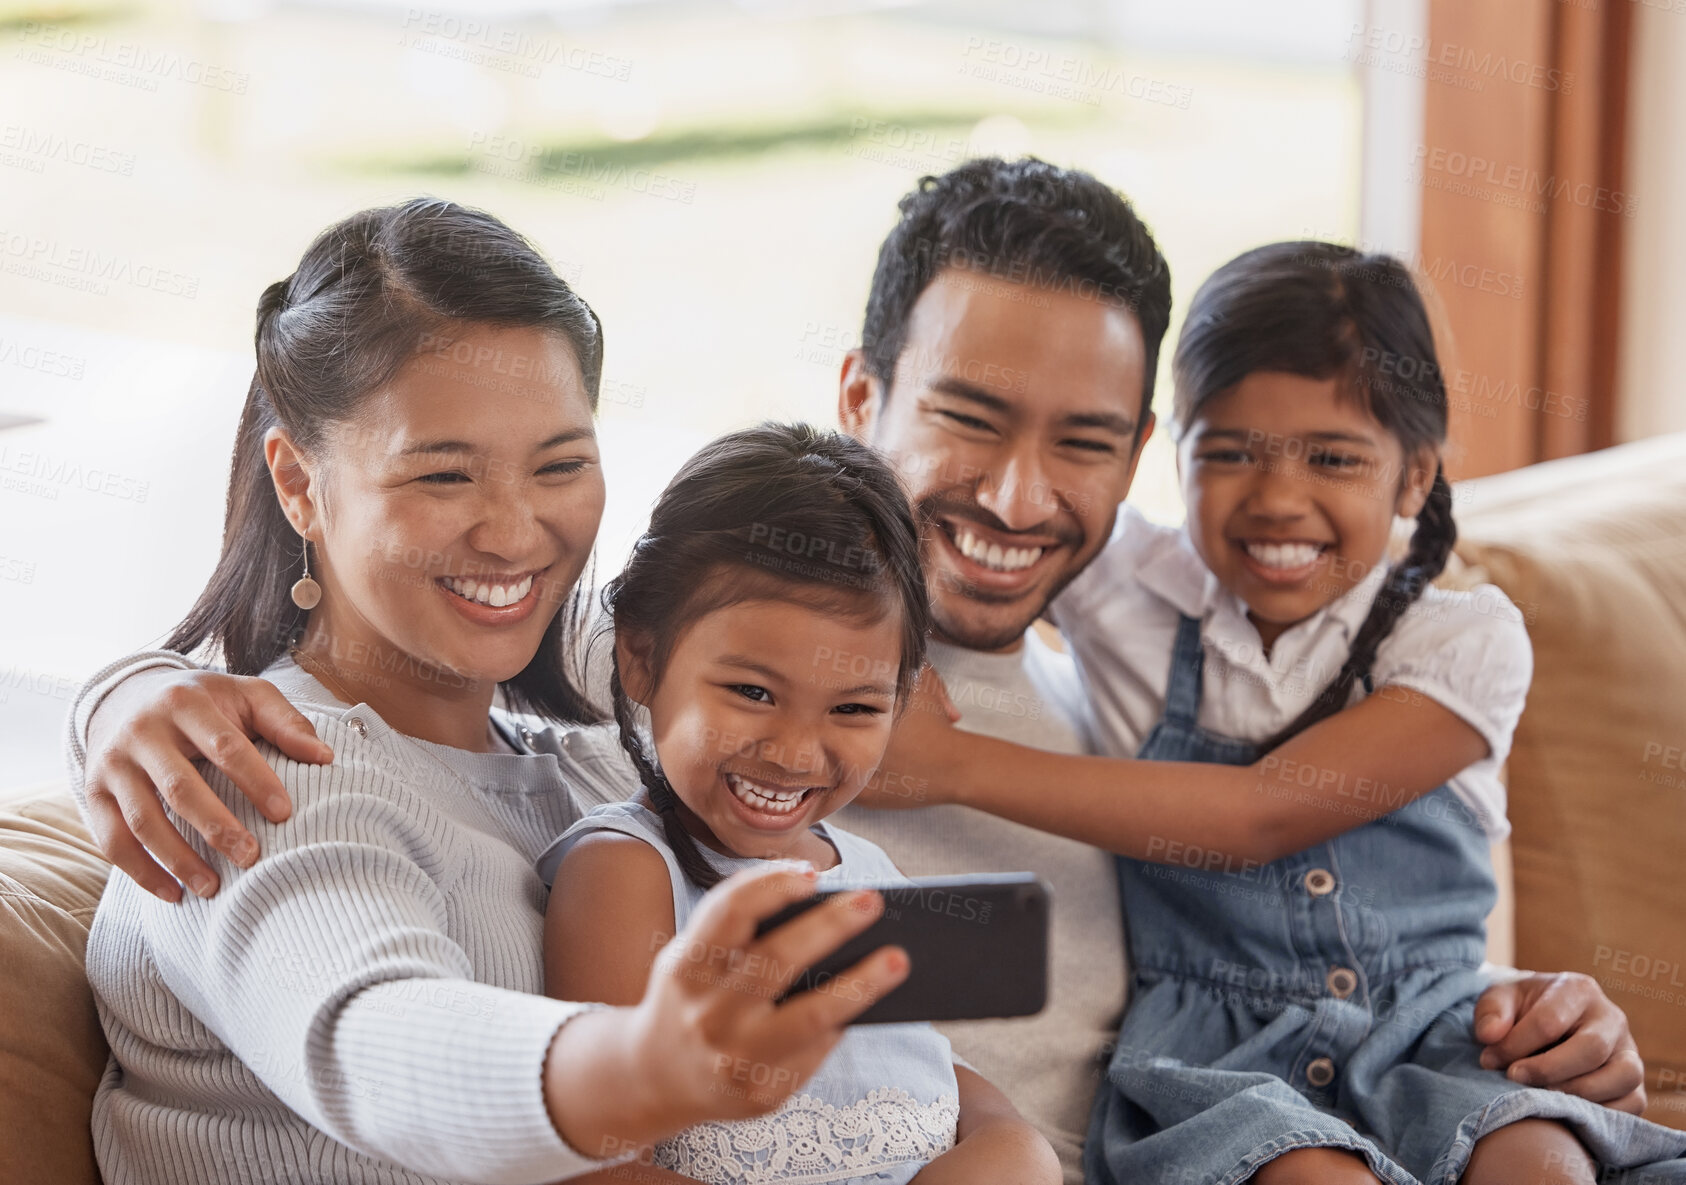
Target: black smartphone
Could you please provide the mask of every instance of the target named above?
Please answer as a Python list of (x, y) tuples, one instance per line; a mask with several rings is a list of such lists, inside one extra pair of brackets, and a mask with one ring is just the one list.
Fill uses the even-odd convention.
[(878, 921), (800, 975), (782, 999), (825, 983), (883, 945), (901, 946), (911, 958), (909, 977), (858, 1016), (853, 1023), (893, 1023), (1029, 1016), (1043, 1010), (1047, 994), (1050, 895), (1048, 886), (1031, 872), (912, 878), (896, 885), (855, 886), (824, 891), (790, 905), (759, 923), (758, 937), (839, 893), (870, 886), (883, 895), (886, 909)]

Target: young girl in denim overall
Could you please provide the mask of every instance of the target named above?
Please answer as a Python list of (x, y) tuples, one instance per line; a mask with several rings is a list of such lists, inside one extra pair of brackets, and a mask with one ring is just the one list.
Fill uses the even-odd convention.
[[(1484, 988), (1485, 920), (1496, 898), (1489, 843), (1506, 830), (1500, 769), (1530, 680), (1531, 656), (1520, 613), (1495, 587), (1462, 594), (1428, 588), (1455, 542), (1451, 494), (1439, 464), (1448, 404), (1425, 310), (1407, 271), (1394, 260), (1319, 243), (1281, 243), (1246, 253), (1211, 276), (1189, 310), (1175, 358), (1179, 464), (1190, 516), (1181, 532), (1157, 528), (1127, 511), (1108, 549), (1055, 607), (1113, 735), (1143, 735), (1141, 682), (1163, 680), (1163, 712), (1135, 756), (1143, 761), (1204, 763), (1261, 770), (1252, 793), (1302, 803), (1328, 837), (1272, 859), (1221, 858), (1223, 825), (1193, 809), (1137, 859), (1118, 859), (1134, 989), (1096, 1105), (1084, 1165), (1094, 1183), (1274, 1180), (1424, 1182), (1592, 1181), (1593, 1166), (1650, 1166), (1631, 1180), (1686, 1182), (1686, 1136), (1563, 1093), (1526, 1088), (1482, 1064), (1472, 1033), (1474, 1002)], [(1355, 777), (1341, 754), (1372, 745), (1424, 750), (1420, 768), (1455, 771), (1430, 787), (1405, 752), (1397, 783)], [(1369, 711), (1375, 732), (1321, 749), (1288, 743), (1329, 716)], [(1389, 566), (1386, 547), (1395, 514), (1418, 520), (1404, 558)], [(1484, 1136), (1528, 1121), (1481, 1149)]]

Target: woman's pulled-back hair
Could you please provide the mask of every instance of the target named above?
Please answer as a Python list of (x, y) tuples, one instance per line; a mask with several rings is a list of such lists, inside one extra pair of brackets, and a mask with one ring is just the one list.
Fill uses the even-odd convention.
[[(900, 616), (902, 643), (896, 683), (898, 707), (904, 706), (924, 657), (931, 616), (919, 554), (918, 531), (905, 495), (892, 469), (868, 447), (844, 435), (804, 425), (766, 424), (716, 439), (687, 462), (664, 491), (624, 570), (604, 587), (602, 598), (618, 640), (637, 647), (657, 685), (682, 631), (712, 611), (751, 599), (794, 601), (839, 616), (876, 622), (891, 612)], [(678, 797), (640, 738), (633, 702), (623, 686), (618, 655), (611, 679), (613, 706), (623, 745), (636, 766), (682, 869), (692, 882), (706, 889), (721, 879), (677, 817)]]
[[(596, 408), (602, 364), (602, 327), (596, 315), (525, 239), (493, 216), (443, 200), (415, 199), (402, 205), (364, 210), (326, 229), (309, 246), (294, 273), (264, 290), (257, 308), (256, 369), (242, 412), (233, 454), (221, 558), (198, 602), (165, 644), (185, 653), (210, 643), (233, 674), (257, 675), (282, 655), (304, 627), (309, 614), (293, 605), (289, 589), (300, 573), (305, 546), (281, 509), (265, 459), (264, 438), (277, 425), (308, 455), (320, 446), (328, 429), (353, 417), (365, 398), (388, 383), (408, 360), (466, 326), (545, 329), (565, 339), (579, 365), (591, 405)], [(567, 672), (587, 600), (577, 587), (565, 609), (554, 617), (532, 662), (503, 687), (511, 705), (574, 723), (597, 717)]]
[[(1248, 251), (1218, 269), (1201, 287), (1190, 306), (1174, 355), (1174, 418), (1181, 427), (1192, 423), (1208, 400), (1227, 393), (1253, 372), (1274, 371), (1318, 380), (1340, 378), (1341, 388), (1400, 443), (1407, 462), (1420, 448), (1442, 446), (1447, 431), (1447, 396), (1427, 312), (1407, 268), (1395, 258), (1319, 241), (1277, 243)], [(1336, 676), (1305, 711), (1265, 744), (1270, 749), (1346, 706), (1354, 684), (1368, 678), (1378, 647), (1428, 583), (1441, 573), (1456, 539), (1451, 490), (1439, 465), (1404, 558), (1391, 569)]]

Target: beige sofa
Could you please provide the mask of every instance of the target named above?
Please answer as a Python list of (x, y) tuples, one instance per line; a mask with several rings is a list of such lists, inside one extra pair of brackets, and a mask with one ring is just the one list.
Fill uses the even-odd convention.
[[(1649, 1068), (1650, 1118), (1686, 1128), (1686, 687), (1686, 441), (1686, 434), (1632, 445), (1463, 485), (1456, 492), (1463, 537), (1447, 583), (1494, 582), (1520, 606), (1535, 647), (1537, 673), (1510, 762), (1515, 962), (1522, 967), (1576, 970), (1595, 975), (1628, 1014)], [(62, 788), (0, 811), (0, 1181), (77, 1185), (98, 1180), (88, 1134), (89, 1104), (107, 1056), (82, 968), (83, 945), (107, 872)], [(1500, 932), (1493, 947), (1508, 950), (1510, 935)]]

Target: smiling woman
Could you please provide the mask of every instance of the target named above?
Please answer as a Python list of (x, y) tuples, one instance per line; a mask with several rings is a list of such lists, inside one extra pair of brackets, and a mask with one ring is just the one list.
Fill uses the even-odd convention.
[[(362, 697), (401, 731), (468, 749), (489, 744), (483, 720), (469, 724), (476, 737), (448, 725), (457, 698), (485, 699), (496, 685), (513, 680), (539, 655), (590, 554), (605, 498), (588, 391), (569, 345), (546, 328), (466, 326), (445, 341), (470, 348), (423, 355), (402, 365), (389, 386), (367, 397), (355, 417), (326, 431), (316, 456), (304, 454), (280, 425), (266, 433), (266, 456), (289, 521), (312, 544), (325, 594), (296, 649), (313, 669), (366, 688)], [(483, 382), (482, 358), (535, 358), (534, 377)], [(395, 686), (373, 684), (370, 665), (391, 677), (391, 655), (402, 655)], [(389, 556), (395, 551), (418, 560), (395, 580)]]
[[(595, 537), (604, 495), (592, 422), (602, 370), (601, 331), (597, 317), (525, 243), (492, 217), (443, 202), (419, 200), (397, 210), (367, 211), (323, 232), (290, 277), (267, 288), (258, 306), (257, 371), (241, 418), (230, 485), (224, 554), (199, 601), (166, 645), (186, 653), (209, 641), (224, 650), (230, 672), (256, 675), (298, 639), (307, 656), (361, 685), (379, 686), (362, 667), (400, 666), (431, 697), (466, 681), (485, 699), (504, 681), (515, 702), (575, 722), (594, 715), (563, 672), (563, 635), (579, 616), (554, 612), (575, 590)], [(527, 595), (550, 606), (529, 631), (494, 631), (498, 622), (451, 612), (454, 603), (470, 604), (441, 583), (448, 578), (493, 585), (536, 577)], [(310, 619), (289, 595), (302, 537), (326, 603)], [(346, 326), (356, 326), (356, 348), (345, 349)]]

